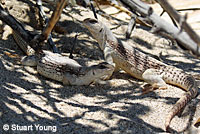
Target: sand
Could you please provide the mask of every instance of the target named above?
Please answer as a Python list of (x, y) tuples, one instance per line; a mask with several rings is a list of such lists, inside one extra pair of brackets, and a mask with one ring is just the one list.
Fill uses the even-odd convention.
[[(142, 134), (165, 133), (164, 128), (165, 118), (169, 111), (180, 97), (183, 95), (184, 91), (180, 88), (169, 85), (168, 90), (156, 90), (144, 95), (141, 95), (143, 87), (146, 83), (131, 76), (122, 71), (114, 74), (107, 84), (103, 85), (95, 84), (88, 86), (64, 86), (60, 83), (46, 78), (38, 74), (35, 68), (22, 66), (19, 62), (19, 58), (25, 55), (19, 48), (14, 41), (9, 28), (1, 22), (0, 59), (0, 87), (1, 91), (0, 96), (0, 133), (35, 133), (86, 134), (103, 134), (107, 133), (118, 134), (132, 134), (140, 133)], [(131, 35), (131, 39), (125, 39), (125, 32), (129, 18), (125, 13), (113, 15), (121, 21), (113, 20), (108, 20), (98, 15), (100, 20), (107, 24), (118, 38), (147, 54), (155, 57), (159, 57), (164, 63), (172, 65), (182, 69), (191, 74), (199, 74), (200, 63), (199, 59), (192, 55), (188, 52), (181, 49), (172, 41), (163, 37), (153, 35), (142, 27), (138, 25)], [(90, 10), (78, 6), (76, 7), (66, 7), (63, 12), (58, 24), (62, 26), (67, 32), (63, 34), (53, 32), (53, 39), (61, 52), (65, 55), (69, 55), (70, 50), (75, 34), (79, 33), (77, 45), (74, 52), (74, 59), (84, 65), (89, 65), (98, 63), (103, 61), (103, 55), (98, 46), (97, 42), (92, 38), (90, 33), (82, 26), (81, 22), (86, 18), (94, 16)], [(189, 133), (200, 133), (199, 128), (195, 128), (193, 125), (200, 115), (200, 102), (199, 104), (200, 95), (195, 98), (186, 107), (180, 117), (175, 116), (170, 125), (174, 133), (178, 132)], [(27, 1), (7, 0), (6, 5), (12, 15), (22, 22), (36, 28), (36, 24), (33, 5), (35, 2), (31, 0)], [(52, 12), (53, 7), (45, 4), (45, 10), (49, 17)], [(118, 11), (111, 7), (101, 7), (108, 13), (114, 13)], [(9, 126), (9, 131), (2, 130), (3, 126), (5, 128)]]

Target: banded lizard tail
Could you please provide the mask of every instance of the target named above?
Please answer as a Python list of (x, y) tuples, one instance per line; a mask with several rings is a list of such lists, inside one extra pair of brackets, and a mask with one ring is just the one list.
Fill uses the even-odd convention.
[(65, 85), (88, 85), (94, 82), (101, 82), (101, 80), (104, 80), (111, 75), (114, 69), (115, 68), (111, 65), (105, 62), (103, 62), (97, 65), (87, 66), (82, 66), (77, 62), (74, 60), (57, 53), (51, 53), (53, 52), (43, 50), (39, 53), (35, 53), (35, 52), (29, 45), (29, 44), (18, 35), (17, 32), (13, 32), (14, 38), (17, 43), (24, 52), (30, 56), (25, 56), (21, 61), (23, 65), (32, 66), (37, 66), (37, 70), (39, 74), (48, 78), (58, 81), (62, 82)]
[(131, 46), (127, 44), (122, 44), (113, 34), (110, 29), (101, 22), (94, 19), (87, 18), (83, 21), (83, 25), (89, 30), (93, 37), (97, 40), (100, 47), (104, 54), (105, 61), (113, 65), (117, 68), (120, 68), (134, 77), (145, 81), (150, 84), (154, 87), (159, 88), (168, 88), (166, 83), (178, 86), (182, 88), (186, 91), (182, 97), (178, 100), (166, 117), (165, 122), (165, 129), (168, 130), (171, 121), (174, 116), (193, 98), (197, 95), (198, 88), (195, 80), (192, 76), (187, 74), (182, 70), (172, 66), (168, 65), (157, 60), (137, 50)]

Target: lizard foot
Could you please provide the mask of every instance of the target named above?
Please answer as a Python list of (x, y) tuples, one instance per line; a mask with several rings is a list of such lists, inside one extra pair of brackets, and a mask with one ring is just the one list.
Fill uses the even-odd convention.
[(154, 90), (155, 90), (154, 87), (151, 86), (153, 85), (148, 84), (144, 85), (144, 87), (142, 89), (142, 95), (146, 94)]
[(157, 89), (162, 90), (168, 89), (166, 88), (168, 87), (164, 85), (162, 86), (158, 85), (160, 84), (154, 83), (153, 85), (149, 84), (144, 85), (143, 89), (142, 90), (142, 95), (146, 94), (152, 91)]

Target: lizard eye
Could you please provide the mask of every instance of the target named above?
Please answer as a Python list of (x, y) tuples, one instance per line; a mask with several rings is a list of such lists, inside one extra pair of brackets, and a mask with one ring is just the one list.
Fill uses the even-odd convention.
[(102, 32), (103, 28), (101, 28), (99, 32)]
[(92, 71), (93, 75), (97, 74), (93, 71), (93, 73)]
[(97, 23), (97, 20), (93, 19), (90, 19), (89, 22), (93, 24)]

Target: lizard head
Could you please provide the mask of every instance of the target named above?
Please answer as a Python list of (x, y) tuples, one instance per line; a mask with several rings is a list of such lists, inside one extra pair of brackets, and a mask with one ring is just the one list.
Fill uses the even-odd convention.
[(103, 62), (97, 65), (90, 66), (90, 69), (89, 74), (91, 78), (104, 80), (109, 78), (112, 74), (114, 70), (114, 66), (110, 64), (107, 63), (107, 62)]
[(104, 50), (107, 40), (110, 40), (117, 43), (118, 42), (116, 38), (113, 34), (112, 32), (106, 25), (99, 21), (95, 19), (88, 18), (83, 21), (83, 25), (89, 30), (93, 37), (94, 38), (98, 41), (99, 47), (100, 45), (101, 50)]
[(105, 25), (100, 22), (99, 21), (95, 19), (88, 18), (83, 21), (83, 25), (89, 30), (93, 37), (97, 40), (100, 45), (104, 43), (106, 34), (105, 31), (106, 33), (105, 29), (106, 29)]

